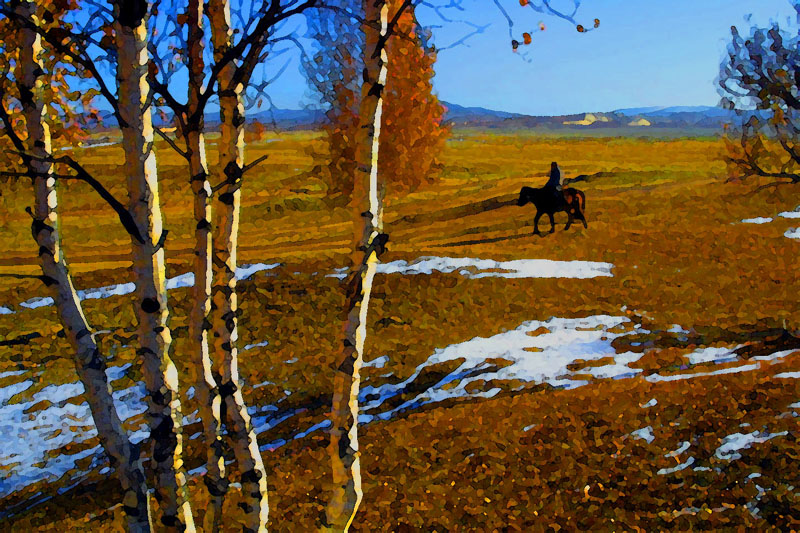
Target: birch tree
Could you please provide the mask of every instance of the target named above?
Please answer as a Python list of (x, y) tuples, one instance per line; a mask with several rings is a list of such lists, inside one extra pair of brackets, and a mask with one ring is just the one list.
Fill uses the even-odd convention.
[(16, 67), (13, 75), (16, 81), (18, 101), (21, 109), (23, 132), (15, 131), (14, 122), (8, 111), (5, 97), (0, 111), (5, 133), (21, 158), (24, 171), (33, 181), (34, 202), (33, 209), (28, 210), (32, 218), (31, 230), (39, 250), (39, 260), (42, 273), (41, 279), (51, 294), (66, 336), (74, 351), (74, 363), (103, 448), (117, 471), (123, 490), (123, 507), (128, 520), (128, 529), (132, 532), (146, 532), (152, 530), (145, 479), (138, 446), (133, 444), (123, 426), (113, 401), (107, 376), (105, 360), (95, 340), (92, 330), (85, 317), (62, 251), (59, 227), (57, 183), (51, 151), (50, 127), (44, 118), (43, 88), (47, 80), (43, 58), (44, 52), (40, 35), (20, 21), (32, 21), (37, 14), (37, 7), (32, 1), (20, 0), (11, 3), (10, 7), (18, 17), (15, 21), (16, 35), (6, 35), (5, 42), (16, 42)]
[(241, 183), (244, 165), (244, 83), (236, 77), (236, 65), (232, 62), (223, 64), (223, 59), (234, 45), (229, 0), (208, 0), (215, 61), (222, 66), (217, 80), (221, 123), (219, 147), (219, 167), (222, 173), (213, 232), (213, 262), (215, 266), (212, 287), (212, 325), (214, 349), (220, 383), (219, 389), (224, 407), (224, 419), (228, 430), (232, 435), (232, 446), (240, 469), (245, 517), (244, 530), (249, 531), (265, 531), (269, 513), (266, 474), (255, 433), (243, 399), (238, 368), (237, 342), (238, 338), (237, 317), (238, 306), (235, 273), (241, 199)]
[[(259, 9), (251, 2), (246, 14), (242, 5), (236, 14), (241, 23), (237, 29), (231, 21), (232, 7), (228, 0), (212, 0), (206, 4), (192, 0), (185, 15), (186, 42), (168, 48), (184, 51), (189, 77), (188, 103), (182, 105), (171, 91), (168, 76), (151, 76), (150, 80), (165, 105), (173, 114), (186, 147), (184, 151), (165, 134), (158, 132), (188, 162), (192, 185), (196, 226), (195, 243), (195, 298), (190, 323), (193, 357), (198, 373), (196, 387), (208, 450), (206, 484), (211, 500), (204, 522), (206, 530), (215, 531), (220, 525), (222, 504), (228, 489), (228, 478), (223, 457), (223, 441), (231, 445), (240, 471), (245, 515), (243, 528), (247, 531), (265, 531), (268, 518), (268, 498), (265, 471), (256, 436), (243, 398), (238, 368), (237, 329), (236, 259), (242, 177), (266, 158), (264, 156), (244, 165), (245, 95), (249, 87), (261, 92), (267, 82), (252, 84), (253, 75), (267, 57), (273, 29), (287, 19), (316, 4), (315, 0), (288, 3), (264, 2)], [(220, 103), (221, 131), (218, 171), (210, 173), (207, 166), (203, 136), (207, 106), (213, 95)], [(210, 21), (214, 61), (207, 69), (205, 64), (203, 18), (205, 7)], [(152, 49), (157, 65), (151, 72), (163, 72), (170, 68), (169, 60)], [(215, 176), (216, 185), (211, 186), (209, 175)], [(171, 35), (182, 35), (180, 30)]]
[(384, 186), (378, 174), (378, 160), (381, 128), (382, 94), (387, 78), (388, 5), (385, 0), (364, 0), (365, 55), (359, 113), (361, 123), (356, 140), (354, 185), (351, 206), (354, 213), (351, 269), (347, 283), (343, 344), (337, 358), (333, 386), (329, 451), (332, 462), (332, 493), (327, 507), (324, 528), (335, 531), (348, 531), (363, 496), (361, 485), (360, 462), (358, 450), (358, 403), (368, 307), (374, 278), (380, 255), (384, 252), (388, 237), (383, 231), (382, 197)]
[[(354, 184), (350, 207), (354, 215), (352, 249), (350, 271), (346, 280), (343, 341), (335, 362), (329, 453), (332, 464), (332, 489), (322, 526), (325, 531), (348, 531), (362, 498), (358, 433), (360, 375), (367, 331), (368, 308), (377, 265), (389, 239), (383, 228), (383, 201), (386, 179), (379, 169), (382, 117), (384, 105), (383, 95), (387, 82), (389, 57), (387, 51), (389, 41), (395, 33), (398, 21), (408, 9), (424, 3), (411, 0), (402, 0), (390, 20), (388, 0), (362, 0), (364, 43), (363, 71), (358, 117), (359, 124), (355, 141)], [(553, 9), (547, 0), (540, 2), (527, 0), (518, 2), (520, 7), (557, 16), (574, 24), (579, 33), (591, 30), (575, 21), (574, 17), (580, 6), (580, 0), (573, 0), (573, 11), (564, 12)], [(521, 43), (515, 37), (514, 20), (500, 0), (494, 0), (495, 5), (507, 20), (512, 49), (517, 52)], [(529, 31), (522, 34), (523, 44), (530, 44), (532, 40)], [(594, 27), (598, 27), (600, 22), (595, 18)]]
[(188, 74), (188, 92), (186, 105), (179, 103), (169, 88), (170, 75), (175, 73), (174, 53), (162, 55), (157, 43), (151, 42), (151, 53), (155, 68), (150, 69), (150, 82), (160, 99), (174, 115), (174, 121), (185, 144), (184, 151), (166, 134), (158, 128), (154, 129), (172, 148), (186, 160), (193, 198), (193, 210), (195, 229), (193, 271), (194, 275), (193, 298), (189, 321), (190, 350), (189, 359), (192, 363), (198, 411), (203, 424), (203, 432), (206, 449), (206, 471), (204, 481), (210, 500), (204, 514), (203, 531), (218, 531), (221, 526), (223, 501), (228, 488), (222, 436), (221, 399), (214, 374), (208, 340), (210, 324), (212, 267), (212, 188), (210, 183), (205, 140), (205, 104), (203, 88), (206, 74), (205, 49), (205, 3), (200, 0), (188, 0), (185, 13), (179, 15), (185, 24), (180, 24), (177, 17), (168, 16), (160, 35), (180, 36), (183, 25), (186, 30), (186, 41), (177, 43), (183, 52)]
[[(69, 176), (89, 183), (117, 213), (132, 242), (133, 270), (136, 288), (139, 350), (147, 395), (147, 411), (152, 447), (151, 459), (155, 476), (155, 494), (161, 508), (161, 522), (167, 530), (194, 531), (193, 520), (185, 492), (185, 474), (183, 470), (180, 401), (178, 395), (178, 373), (168, 354), (171, 341), (166, 297), (163, 245), (167, 234), (162, 227), (153, 141), (150, 89), (146, 79), (148, 67), (146, 21), (151, 7), (146, 0), (117, 0), (112, 3), (113, 9), (99, 7), (87, 24), (90, 28), (83, 31), (72, 24), (50, 29), (42, 27), (38, 18), (24, 18), (2, 5), (0, 12), (39, 34), (60, 57), (83, 68), (111, 107), (122, 132), (125, 155), (124, 170), (128, 178), (129, 199), (126, 207), (113, 197), (92, 174), (69, 155), (51, 159), (73, 173)], [(111, 59), (116, 67), (117, 93), (107, 83), (89, 49), (98, 43), (90, 34), (101, 29), (105, 35), (99, 44), (112, 49)], [(111, 16), (111, 23), (99, 28), (97, 21), (104, 22), (104, 15)]]
[(206, 443), (207, 467), (205, 482), (211, 500), (205, 516), (204, 530), (210, 532), (218, 531), (221, 524), (223, 500), (227, 487), (222, 439), (221, 402), (212, 368), (208, 342), (208, 328), (211, 305), (211, 283), (212, 279), (211, 190), (204, 138), (205, 128), (204, 114), (199, 112), (205, 73), (204, 48), (204, 4), (202, 0), (189, 0), (187, 10), (187, 53), (189, 77), (187, 115), (196, 116), (196, 120), (188, 121), (182, 130), (185, 136), (191, 184), (193, 195), (193, 210), (196, 223), (195, 229), (194, 272), (195, 276), (194, 299), (190, 317), (190, 348), (197, 378), (195, 384)]
[(186, 493), (182, 456), (182, 419), (178, 385), (178, 372), (170, 357), (171, 336), (169, 327), (164, 256), (165, 233), (160, 209), (156, 160), (153, 150), (153, 129), (148, 80), (147, 18), (150, 4), (144, 0), (115, 0), (113, 26), (117, 64), (118, 107), (129, 195), (128, 208), (143, 238), (141, 242), (132, 238), (133, 271), (135, 278), (140, 354), (147, 392), (152, 445), (152, 457), (156, 480), (156, 496), (162, 506), (162, 524), (175, 531), (194, 530), (193, 518)]

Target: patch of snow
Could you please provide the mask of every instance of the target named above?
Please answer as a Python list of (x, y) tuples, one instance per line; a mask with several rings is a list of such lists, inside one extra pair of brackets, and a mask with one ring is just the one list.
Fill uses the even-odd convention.
[(189, 272), (172, 278), (167, 279), (166, 284), (166, 290), (172, 290), (178, 288), (193, 287), (195, 282), (195, 276), (193, 272)]
[[(16, 395), (25, 391), (35, 384), (32, 380), (27, 380), (13, 384), (0, 388), (0, 407), (4, 406), (12, 398)], [(0, 413), (2, 413), (1, 409)], [(2, 423), (1, 419), (0, 423)]]
[(793, 239), (800, 239), (800, 228), (789, 228), (784, 234), (785, 237)]
[(800, 371), (795, 371), (793, 372), (786, 372), (775, 375), (775, 378), (784, 379), (800, 379)]
[(744, 219), (740, 222), (744, 223), (753, 224), (763, 224), (767, 223), (772, 222), (773, 218), (767, 217), (758, 217), (754, 218)]
[(236, 268), (236, 279), (240, 281), (249, 279), (253, 275), (256, 273), (268, 270), (272, 270), (280, 266), (280, 263), (265, 264), (265, 263), (243, 265)]
[[(470, 379), (497, 380), (517, 380), (530, 383), (545, 383), (559, 387), (575, 387), (584, 383), (570, 379), (571, 371), (566, 367), (577, 359), (590, 360), (613, 357), (616, 363), (592, 370), (603, 377), (614, 377), (615, 372), (631, 373), (633, 369), (624, 364), (636, 360), (642, 355), (629, 353), (617, 354), (611, 345), (612, 339), (628, 333), (613, 333), (609, 330), (629, 322), (628, 318), (601, 315), (578, 319), (552, 318), (546, 321), (529, 321), (510, 331), (503, 332), (488, 338), (480, 337), (438, 349), (407, 379), (399, 383), (389, 383), (377, 387), (366, 384), (360, 391), (361, 414), (359, 420), (366, 423), (376, 418), (387, 420), (397, 412), (452, 398), (469, 397), (492, 397), (501, 391), (497, 388), (489, 391), (467, 391)], [(445, 362), (458, 360), (464, 358), (464, 362), (434, 385), (391, 410), (373, 414), (387, 400), (402, 395), (427, 368)], [(503, 358), (511, 363), (500, 370), (486, 359)], [(533, 336), (529, 333), (545, 327), (548, 332)], [(585, 373), (586, 369), (577, 372)]]
[(264, 347), (268, 345), (269, 345), (269, 341), (263, 341), (258, 343), (250, 344), (244, 346), (243, 351), (246, 351), (255, 348), (260, 347)]
[[(57, 385), (49, 385), (34, 394), (29, 401), (8, 404), (8, 400), (16, 394), (28, 389), (33, 383), (29, 380), (0, 389), (0, 416), (0, 434), (7, 436), (0, 451), (0, 498), (29, 484), (44, 480), (55, 480), (75, 469), (78, 460), (102, 453), (99, 445), (73, 455), (52, 453), (69, 444), (80, 443), (97, 436), (88, 403), (75, 401), (85, 390), (80, 382)], [(112, 396), (121, 419), (126, 420), (145, 412), (144, 395), (144, 385), (140, 383), (129, 388), (112, 392)], [(112, 367), (107, 370), (108, 378), (113, 381), (123, 376), (129, 365)], [(146, 430), (135, 433), (133, 437), (142, 439), (150, 433)]]
[(0, 373), (0, 380), (10, 377), (18, 376), (26, 374), (30, 371), (28, 370), (17, 370), (15, 371), (8, 371)]
[(338, 268), (334, 269), (334, 273), (332, 274), (327, 275), (326, 277), (332, 277), (336, 278), (340, 280), (344, 280), (347, 276), (349, 271), (349, 267), (340, 267), (342, 268)]
[(658, 404), (658, 403), (657, 399), (653, 398), (644, 404), (640, 404), (640, 408), (648, 408), (653, 407)]
[(673, 324), (667, 331), (667, 332), (672, 333), (678, 333), (687, 334), (691, 332), (678, 325), (679, 324)]
[[(253, 417), (252, 421), (255, 432), (258, 434), (271, 430), (286, 420), (290, 419), (304, 410), (305, 409), (293, 409), (288, 411), (280, 412), (274, 415)], [(269, 445), (263, 445), (259, 448), (263, 451), (267, 450)]]
[[(325, 420), (312, 426), (305, 430), (297, 432), (292, 436), (285, 439), (281, 438), (266, 444), (260, 446), (260, 451), (274, 451), (285, 445), (291, 440), (297, 440), (305, 437), (312, 433), (322, 429), (329, 428), (332, 424), (330, 420)], [(266, 431), (275, 427), (284, 421), (306, 410), (301, 408), (279, 414), (269, 419), (262, 419), (260, 424), (257, 424), (254, 419), (254, 425), (257, 433), (261, 433)]]
[(663, 468), (658, 470), (657, 473), (659, 475), (667, 475), (683, 470), (688, 467), (692, 465), (695, 461), (694, 457), (689, 457), (687, 461), (676, 466), (671, 468)]
[(679, 448), (675, 450), (664, 455), (664, 457), (677, 457), (682, 454), (689, 449), (691, 445), (689, 441), (684, 441)]
[(776, 433), (761, 432), (755, 431), (749, 434), (735, 433), (724, 437), (721, 444), (715, 452), (715, 456), (719, 459), (728, 461), (740, 459), (741, 455), (737, 451), (748, 448), (754, 444), (767, 442), (773, 438), (788, 435), (787, 431)]
[(780, 212), (778, 216), (789, 219), (800, 219), (800, 206), (793, 211)]
[(366, 362), (361, 366), (364, 368), (384, 368), (385, 364), (389, 362), (389, 358), (387, 354), (383, 356), (368, 362)]
[(476, 279), (487, 277), (512, 278), (574, 278), (581, 279), (599, 277), (612, 277), (613, 264), (609, 263), (582, 261), (557, 261), (541, 259), (528, 259), (503, 261), (485, 259), (427, 256), (421, 257), (410, 263), (404, 260), (378, 264), (376, 272), (384, 274), (401, 274), (406, 275), (431, 274), (435, 271), (443, 273), (457, 273), (467, 278)]
[[(90, 289), (83, 291), (78, 291), (78, 295), (81, 300), (92, 299), (98, 299), (107, 298), (113, 296), (120, 296), (130, 294), (134, 292), (136, 288), (135, 284), (132, 282), (119, 284), (94, 289)], [(169, 285), (170, 280), (168, 280), (166, 285)]]
[[(471, 279), (494, 277), (518, 279), (523, 278), (569, 278), (582, 279), (598, 277), (612, 277), (613, 264), (609, 263), (582, 261), (558, 261), (539, 259), (530, 259), (503, 261), (469, 258), (429, 257), (420, 258), (410, 263), (403, 260), (377, 264), (377, 273), (392, 274), (397, 273), (407, 275), (430, 274), (436, 271), (444, 273), (457, 273)], [(135, 291), (135, 284), (131, 282), (78, 291), (78, 295), (81, 300), (105, 298), (130, 294)], [(256, 273), (277, 268), (281, 263), (259, 263), (238, 266), (236, 270), (236, 279), (240, 281), (248, 279)], [(194, 286), (194, 274), (190, 272), (166, 279), (167, 290)], [(35, 297), (21, 303), (22, 307), (32, 309), (54, 305), (54, 300), (50, 297)], [(345, 279), (350, 268), (344, 267), (327, 276)], [(0, 307), (0, 314), (10, 314), (14, 311), (7, 307)]]
[(769, 355), (761, 356), (756, 356), (749, 359), (759, 361), (780, 361), (784, 357), (793, 353), (797, 351), (797, 349), (791, 349), (789, 350), (780, 351)]
[(537, 426), (537, 424), (530, 424), (532, 425), (525, 426), (523, 429), (524, 432), (526, 432), (533, 428)]
[(634, 431), (630, 434), (633, 438), (647, 441), (648, 444), (652, 443), (655, 439), (652, 426), (648, 426)]
[(49, 297), (36, 297), (28, 300), (24, 302), (20, 303), (21, 306), (29, 309), (35, 309), (41, 307), (50, 306), (54, 304), (53, 298)]
[(297, 440), (303, 438), (313, 432), (330, 427), (332, 424), (330, 420), (326, 420), (312, 426), (308, 429), (295, 435), (292, 439)]
[(101, 142), (99, 143), (90, 143), (79, 146), (82, 148), (91, 148), (100, 147), (113, 146), (119, 144), (119, 142)]
[(733, 348), (725, 348), (727, 347), (718, 348), (710, 347), (698, 349), (687, 355), (690, 364), (695, 365), (708, 362), (720, 363), (734, 361), (737, 357), (734, 351), (744, 345), (739, 345)]
[(710, 372), (702, 372), (685, 374), (665, 375), (655, 374), (644, 377), (647, 381), (652, 383), (668, 381), (673, 381), (685, 379), (690, 379), (698, 377), (703, 377), (728, 374), (752, 371), (757, 369), (761, 366), (758, 364), (751, 364), (735, 367), (722, 369)]
[[(79, 299), (83, 300), (107, 298), (113, 296), (123, 296), (133, 293), (136, 288), (135, 283), (130, 282), (108, 286), (77, 291)], [(236, 279), (241, 281), (249, 278), (256, 273), (278, 267), (280, 263), (267, 264), (259, 263), (239, 266), (236, 270)], [(167, 290), (194, 286), (195, 277), (194, 273), (190, 272), (167, 279), (165, 284)], [(19, 304), (23, 307), (33, 309), (54, 305), (54, 300), (50, 297), (35, 297)], [(14, 313), (13, 311), (5, 307), (0, 307), (0, 314)], [(1, 309), (7, 309), (9, 313), (4, 313)]]
[(14, 311), (9, 308), (4, 306), (0, 306), (0, 315), (10, 314), (14, 314)]

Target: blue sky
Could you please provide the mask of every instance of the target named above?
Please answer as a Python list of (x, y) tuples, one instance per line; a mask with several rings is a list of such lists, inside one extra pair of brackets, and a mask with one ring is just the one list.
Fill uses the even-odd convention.
[[(714, 84), (732, 24), (747, 29), (746, 15), (752, 14), (752, 24), (764, 25), (775, 19), (785, 25), (787, 19), (795, 20), (795, 12), (787, 0), (584, 0), (576, 19), (590, 23), (596, 17), (602, 21), (599, 29), (581, 35), (568, 22), (520, 8), (517, 2), (503, 2), (517, 22), (519, 32), (535, 27), (541, 19), (547, 26), (547, 31), (534, 34), (534, 43), (526, 48), (524, 57), (511, 53), (507, 23), (490, 0), (463, 0), (464, 12), (456, 15), (480, 24), (492, 24), (483, 34), (473, 36), (465, 44), (441, 52), (436, 67), (435, 87), (441, 99), (459, 104), (532, 114), (552, 114), (606, 111), (624, 107), (675, 105), (716, 105), (718, 98)], [(282, 108), (296, 108), (311, 101), (303, 79), (296, 64), (292, 64), (270, 92), (276, 105)], [(435, 42), (441, 47), (446, 46), (470, 31), (464, 25), (446, 24), (434, 32)], [(423, 23), (438, 23), (437, 19), (420, 12)], [(553, 4), (571, 4), (571, 0), (554, 0)]]

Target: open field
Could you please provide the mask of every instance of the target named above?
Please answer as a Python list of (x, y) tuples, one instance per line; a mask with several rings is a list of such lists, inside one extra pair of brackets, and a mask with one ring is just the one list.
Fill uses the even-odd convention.
[[(800, 330), (800, 239), (792, 238), (800, 196), (791, 185), (755, 190), (763, 182), (725, 183), (720, 141), (712, 138), (646, 139), (540, 135), (535, 133), (456, 131), (444, 154), (444, 170), (435, 183), (403, 198), (387, 198), (386, 228), (392, 239), (371, 301), (360, 435), (365, 498), (353, 528), (358, 531), (461, 531), (732, 529), (788, 530), (800, 528), (800, 444), (800, 341), (791, 333)], [(332, 357), (340, 336), (344, 296), (335, 272), (348, 263), (350, 211), (326, 205), (324, 183), (310, 175), (313, 150), (323, 149), (315, 133), (303, 132), (248, 143), (248, 161), (268, 152), (270, 157), (244, 184), (239, 264), (262, 265), (242, 272), (240, 339), (242, 373), (268, 470), (273, 531), (310, 531), (323, 508), (329, 465), (324, 446)], [(0, 286), (0, 430), (42, 445), (0, 451), (0, 530), (116, 530), (123, 517), (86, 415), (55, 312), (38, 281), (14, 276), (38, 274), (27, 215), (28, 183), (5, 185), (0, 200), (1, 255)], [(80, 182), (61, 187), (63, 241), (79, 290), (130, 283), (129, 240), (110, 211)], [(168, 229), (167, 258), (174, 289), (169, 292), (176, 364), (185, 363), (189, 295), (185, 276), (191, 261), (193, 227), (187, 171), (163, 143), (159, 145), (162, 204)], [(85, 309), (110, 360), (118, 401), (128, 409), (128, 425), (136, 431), (143, 422), (131, 297), (119, 286), (86, 294)], [(532, 235), (533, 208), (510, 206), (487, 209), (514, 198), (522, 185), (542, 186), (551, 161), (558, 161), (566, 178), (588, 176), (573, 184), (586, 193), (588, 228), (562, 229), (567, 217), (560, 213), (555, 234)], [(122, 198), (121, 147), (113, 145), (76, 150), (76, 155)], [(199, 441), (188, 439), (195, 510), (203, 509)], [(190, 437), (200, 430), (190, 415), (185, 432)], [(188, 371), (182, 373), (182, 392), (192, 383)], [(759, 217), (773, 219), (763, 223), (741, 222)]]

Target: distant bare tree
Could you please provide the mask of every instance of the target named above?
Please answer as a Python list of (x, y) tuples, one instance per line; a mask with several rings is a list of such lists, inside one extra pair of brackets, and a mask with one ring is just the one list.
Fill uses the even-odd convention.
[[(800, 94), (797, 89), (800, 82), (800, 36), (790, 34), (775, 23), (768, 28), (752, 28), (747, 36), (742, 36), (736, 27), (731, 27), (732, 37), (727, 56), (722, 64), (718, 83), (722, 97), (722, 106), (733, 112), (733, 119), (726, 127), (726, 158), (731, 178), (746, 178), (750, 176), (759, 176), (800, 183)], [(792, 2), (793, 6), (800, 12), (800, 4)]]

